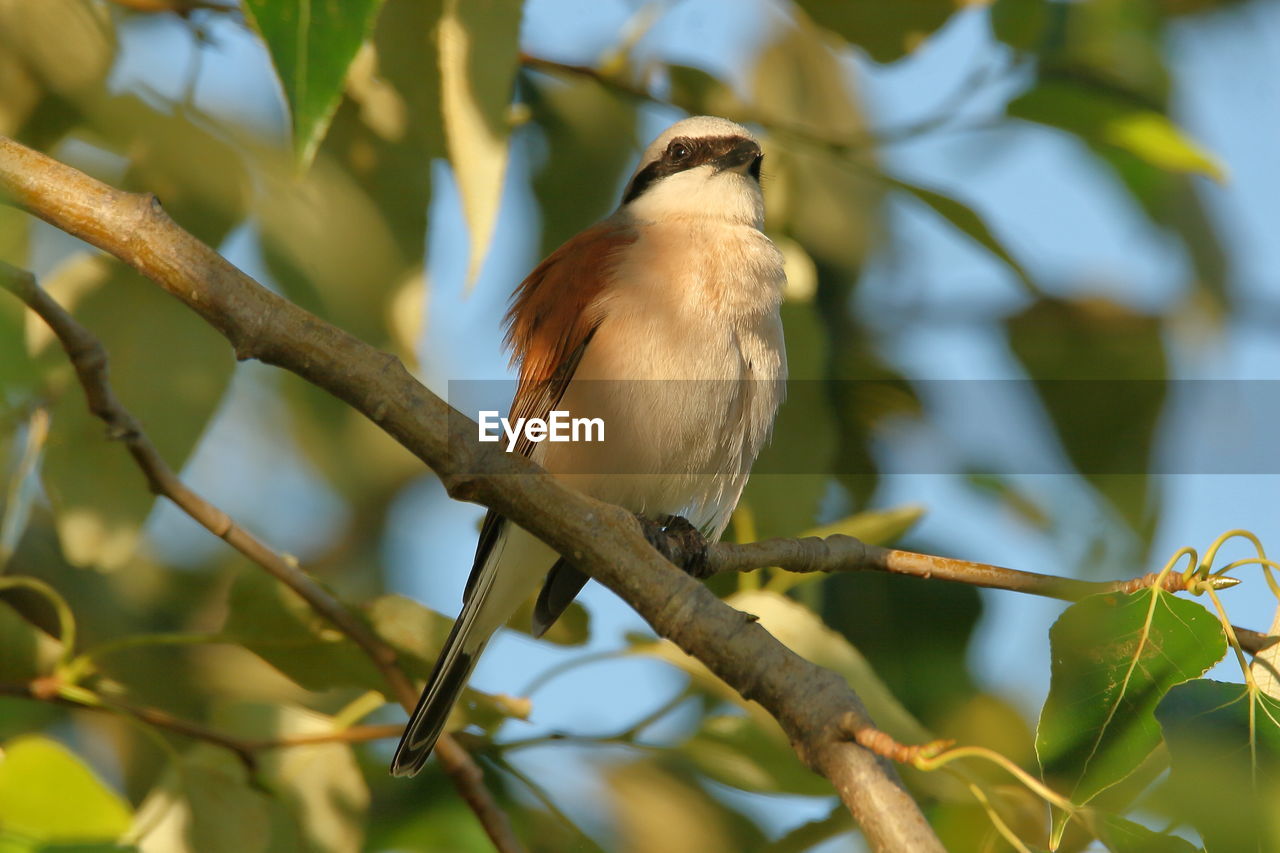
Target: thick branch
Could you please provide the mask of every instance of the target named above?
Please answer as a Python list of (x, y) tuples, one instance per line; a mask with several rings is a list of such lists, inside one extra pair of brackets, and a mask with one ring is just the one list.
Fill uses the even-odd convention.
[[(297, 566), (295, 561), (276, 551), (235, 523), (228, 515), (185, 485), (168, 466), (137, 421), (117, 399), (109, 382), (107, 353), (100, 341), (39, 287), (32, 275), (0, 261), (0, 287), (14, 293), (53, 330), (72, 363), (92, 413), (107, 424), (109, 437), (123, 442), (145, 476), (152, 493), (170, 499), (190, 517), (279, 580), (363, 650), (383, 675), (395, 700), (408, 711), (413, 711), (418, 691), (397, 664), (395, 651), (364, 623)], [(444, 734), (436, 746), (441, 765), (483, 825), (498, 850), (514, 853), (523, 849), (504, 814), (483, 785), (483, 771), (451, 736)]]
[(438, 473), (452, 496), (487, 505), (534, 533), (627, 601), (658, 632), (698, 659), (748, 699), (760, 702), (784, 727), (799, 754), (817, 771), (838, 779), (838, 790), (872, 846), (877, 850), (938, 851), (942, 848), (918, 809), (886, 764), (847, 739), (850, 729), (872, 727), (863, 706), (842, 678), (797, 656), (747, 616), (728, 606), (657, 553), (646, 541), (635, 518), (618, 507), (596, 501), (555, 481), (530, 461), (489, 446), (449, 446), (450, 407), (415, 381), (395, 356), (382, 353), (263, 288), (169, 219), (155, 198), (123, 193), (12, 141), (0, 138), (0, 190), (34, 215), (121, 258), (192, 308), (228, 338), (240, 358), (256, 358), (289, 370), (357, 408)]

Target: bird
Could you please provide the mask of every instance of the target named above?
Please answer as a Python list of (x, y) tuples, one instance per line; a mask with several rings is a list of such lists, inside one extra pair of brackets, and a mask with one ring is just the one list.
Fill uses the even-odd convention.
[[(727, 526), (785, 394), (787, 367), (780, 308), (786, 281), (782, 254), (765, 234), (760, 142), (744, 127), (721, 117), (693, 116), (672, 124), (646, 147), (614, 213), (577, 234), (547, 256), (515, 289), (506, 319), (506, 343), (519, 376), (509, 418), (544, 417), (553, 409), (596, 414), (605, 423), (605, 442), (536, 442), (523, 435), (513, 447), (571, 487), (649, 518), (681, 520), (714, 542)], [(462, 607), (390, 763), (393, 776), (413, 776), (423, 768), (488, 640), (541, 585), (534, 609), (533, 633), (540, 637), (570, 604), (589, 578), (529, 532), (489, 510), (484, 520)]]

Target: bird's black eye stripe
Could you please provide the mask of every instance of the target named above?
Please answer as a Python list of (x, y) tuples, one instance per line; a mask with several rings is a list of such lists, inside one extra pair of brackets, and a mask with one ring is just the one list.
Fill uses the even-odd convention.
[[(651, 185), (665, 177), (712, 162), (732, 150), (733, 146), (742, 142), (741, 137), (727, 137), (685, 138), (673, 139), (659, 158), (647, 165), (637, 173), (625, 191), (621, 204), (626, 205), (644, 193)], [(758, 180), (759, 176), (759, 161), (754, 161), (749, 168), (749, 173)]]

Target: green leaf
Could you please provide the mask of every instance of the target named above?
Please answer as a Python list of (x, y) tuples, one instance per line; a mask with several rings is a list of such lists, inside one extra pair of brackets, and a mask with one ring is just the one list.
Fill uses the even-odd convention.
[(797, 0), (797, 5), (811, 16), (814, 21), (864, 49), (878, 62), (891, 62), (917, 49), (929, 35), (943, 25), (963, 4), (954, 0), (895, 0), (891, 2), (831, 2), (827, 0)]
[(697, 732), (679, 747), (679, 751), (696, 765), (699, 770), (717, 782), (742, 790), (766, 793), (783, 793), (811, 796), (822, 796), (830, 793), (830, 784), (799, 762), (786, 739), (778, 737), (775, 729), (766, 729), (748, 715), (716, 715), (705, 718)]
[[(180, 470), (222, 398), (235, 362), (223, 339), (192, 311), (117, 261), (101, 256), (77, 255), (46, 277), (45, 288), (101, 340), (106, 349), (112, 385), (119, 399), (139, 421), (171, 468)], [(52, 375), (60, 393), (55, 404), (41, 474), (55, 508), (59, 538), (68, 560), (76, 565), (119, 568), (133, 559), (145, 520), (155, 500), (134, 460), (120, 442), (110, 440), (103, 423), (89, 412), (81, 388), (67, 368), (60, 347), (44, 329), (36, 345), (55, 349), (62, 368)]]
[(293, 147), (296, 159), (304, 170), (309, 165), (340, 101), (347, 70), (372, 27), (382, 0), (241, 0), (246, 15), (264, 39), (283, 90), (292, 121)]
[(1115, 815), (1094, 810), (1085, 810), (1081, 816), (1095, 836), (1102, 842), (1110, 853), (1196, 853), (1200, 849), (1184, 839), (1166, 833), (1156, 832), (1142, 825)]
[(31, 735), (8, 741), (0, 752), (0, 832), (17, 834), (43, 841), (103, 841), (117, 839), (129, 829), (132, 815), (128, 803), (99, 780), (83, 762), (59, 743), (43, 736)]
[(162, 850), (168, 853), (266, 853), (273, 840), (273, 821), (279, 809), (266, 794), (249, 786), (243, 766), (225, 750), (208, 745), (199, 745), (170, 767), (159, 785), (152, 789), (138, 810), (134, 828), (144, 834), (136, 840), (144, 850)]
[(1169, 172), (1202, 175), (1221, 182), (1225, 180), (1224, 168), (1216, 158), (1184, 134), (1167, 116), (1141, 101), (1120, 91), (1076, 79), (1049, 79), (1042, 82), (1009, 103), (1007, 111), (1010, 116), (1059, 128), (1079, 136), (1092, 146), (1102, 148), (1111, 147), (1131, 154), (1148, 164)]
[(1031, 50), (1040, 44), (1048, 30), (1050, 21), (1050, 0), (996, 0), (991, 7), (992, 30), (997, 39), (1019, 50)]
[(523, 3), (519, 0), (447, 0), (438, 30), (442, 93), (442, 107), (448, 153), (455, 174), (470, 235), (469, 283), (474, 281), (482, 265), (497, 217), (508, 155), (509, 122), (507, 116), (519, 63), (519, 32)]
[(942, 193), (882, 173), (883, 179), (890, 187), (906, 193), (922, 202), (949, 223), (1006, 264), (1016, 275), (1019, 281), (1028, 292), (1035, 293), (1039, 291), (1025, 268), (1015, 259), (995, 236), (980, 215), (970, 207)]
[(0, 681), (11, 683), (23, 683), (50, 672), (61, 656), (63, 647), (61, 643), (20, 616), (15, 610), (0, 601)]
[[(742, 591), (728, 596), (725, 602), (737, 609), (755, 616), (760, 624), (781, 642), (804, 659), (836, 672), (846, 679), (865, 704), (878, 726), (902, 742), (921, 743), (931, 739), (929, 734), (893, 696), (857, 649), (838, 633), (826, 626), (818, 616), (797, 601), (770, 591)], [(725, 685), (699, 662), (685, 654), (668, 641), (638, 643), (637, 649), (672, 663), (693, 676), (699, 687), (738, 704), (751, 713), (763, 732), (771, 732), (785, 744), (785, 737), (777, 724), (757, 705), (745, 702), (735, 691)]]
[(635, 159), (636, 106), (597, 80), (578, 76), (550, 79), (540, 74), (527, 73), (522, 91), (531, 112), (532, 122), (544, 133), (546, 157), (532, 182), (541, 215), (541, 247), (544, 257), (583, 228), (607, 215), (618, 203), (621, 182)]
[(1280, 700), (1259, 692), (1250, 692), (1244, 685), (1197, 680), (1172, 689), (1155, 711), (1169, 751), (1171, 766), (1171, 789), (1177, 813), (1191, 822), (1200, 833), (1210, 853), (1244, 851), (1259, 853), (1280, 849), (1280, 821), (1275, 804), (1280, 801)]
[(336, 687), (358, 687), (383, 691), (386, 686), (375, 666), (357, 646), (311, 609), (302, 599), (256, 567), (243, 571), (231, 590), (229, 612), (224, 632), (306, 689), (318, 691)]
[[(300, 849), (315, 853), (339, 853), (365, 849), (364, 838), (370, 795), (368, 785), (357, 763), (353, 745), (339, 742), (296, 746), (261, 752), (259, 756), (259, 773), (271, 783), (271, 791), (294, 819), (305, 842)], [(237, 703), (220, 711), (214, 718), (218, 727), (246, 738), (264, 739), (332, 733), (338, 726), (334, 718), (297, 707), (254, 703)]]
[(1069, 301), (1042, 298), (1006, 321), (1010, 345), (1031, 378), (1068, 457), (1129, 527), (1144, 538), (1153, 532), (1155, 491), (1150, 488), (1146, 474), (1168, 388), (1161, 317), (1140, 313), (1104, 298), (1085, 298)]
[(1153, 588), (1127, 595), (1113, 594), (1091, 596), (1069, 607), (1050, 630), (1052, 660), (1050, 689), (1037, 727), (1036, 748), (1046, 779), (1063, 789), (1072, 802), (1083, 804), (1132, 773), (1162, 740), (1153, 711), (1172, 686), (1197, 677), (1222, 658), (1227, 644), (1218, 620), (1200, 605)]

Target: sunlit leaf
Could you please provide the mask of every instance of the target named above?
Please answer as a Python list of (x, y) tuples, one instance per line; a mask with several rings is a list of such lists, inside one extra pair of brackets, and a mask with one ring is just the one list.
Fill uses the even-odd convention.
[(1244, 685), (1198, 680), (1171, 689), (1155, 711), (1172, 760), (1171, 787), (1178, 813), (1199, 831), (1210, 853), (1244, 851), (1260, 853), (1280, 849), (1280, 817), (1274, 805), (1280, 801), (1280, 700), (1262, 693), (1251, 693)]
[[(104, 343), (109, 360), (111, 382), (119, 398), (144, 427), (167, 464), (178, 470), (205, 428), (227, 386), (234, 362), (224, 340), (197, 316), (149, 282), (109, 258), (81, 256), (63, 266), (45, 282), (52, 294), (60, 297), (75, 278), (74, 315)], [(57, 510), (57, 524), (64, 551), (72, 563), (116, 568), (132, 558), (143, 523), (155, 500), (134, 460), (120, 442), (110, 440), (104, 424), (88, 411), (83, 392), (66, 367), (59, 374), (62, 392), (54, 409), (41, 475)], [(45, 345), (61, 356), (60, 347), (44, 338)], [(149, 331), (140, 337), (139, 327)]]
[[(930, 740), (928, 733), (894, 697), (856, 648), (820, 620), (818, 616), (797, 601), (770, 591), (742, 591), (727, 597), (726, 602), (737, 609), (755, 616), (761, 626), (798, 655), (813, 663), (835, 671), (845, 678), (867, 707), (878, 726), (903, 742), (918, 743)], [(640, 650), (673, 663), (692, 675), (700, 687), (711, 690), (759, 715), (758, 722), (785, 743), (780, 728), (756, 706), (743, 702), (736, 692), (724, 685), (700, 663), (665, 642), (640, 644)]]
[(1168, 117), (1133, 98), (1127, 98), (1113, 90), (1068, 79), (1049, 79), (1010, 102), (1007, 109), (1010, 116), (1053, 126), (1076, 134), (1092, 145), (1114, 147), (1134, 155), (1149, 164), (1168, 171), (1203, 175), (1221, 181), (1226, 176), (1220, 162), (1181, 131)]
[(523, 3), (518, 0), (447, 0), (438, 30), (442, 91), (442, 105), (449, 156), (456, 177), (470, 234), (469, 283), (475, 280), (486, 254), (498, 211), (508, 155), (508, 111), (519, 60), (519, 32)]
[(379, 0), (242, 0), (245, 12), (265, 41), (283, 90), (292, 120), (293, 146), (296, 158), (303, 168), (309, 165), (339, 102), (348, 67), (370, 31), (380, 6)]
[(1091, 596), (1067, 609), (1050, 630), (1052, 661), (1050, 690), (1039, 720), (1036, 745), (1045, 776), (1075, 802), (1081, 805), (1134, 771), (1162, 739), (1154, 714), (1157, 704), (1171, 687), (1199, 676), (1220, 659), (1227, 648), (1219, 621), (1201, 605), (1152, 588), (1128, 595), (1112, 594)]
[(157, 786), (152, 789), (139, 808), (134, 823), (134, 831), (140, 834), (137, 842), (143, 853), (266, 853), (273, 845), (273, 814), (278, 808), (265, 793), (250, 786), (243, 767), (228, 752), (209, 745), (194, 748), (179, 761), (171, 765)]
[[(339, 853), (362, 849), (370, 796), (368, 786), (357, 763), (353, 745), (335, 742), (292, 747), (264, 752), (260, 757), (260, 773), (271, 781), (272, 790), (292, 814), (305, 841), (303, 849), (317, 853)], [(226, 709), (219, 716), (219, 726), (247, 738), (274, 738), (320, 734), (332, 731), (339, 726), (332, 717), (290, 706), (250, 704), (239, 704)]]
[(33, 735), (10, 740), (0, 748), (0, 834), (9, 832), (45, 841), (72, 842), (116, 840), (129, 828), (132, 815), (128, 803), (100, 781), (82, 761), (59, 743), (45, 737)]
[(610, 803), (619, 823), (619, 834), (626, 842), (617, 848), (624, 853), (665, 853), (676, 850), (698, 851), (702, 853), (729, 853), (756, 848), (760, 842), (759, 830), (750, 822), (712, 797), (674, 768), (664, 767), (656, 763), (635, 762), (612, 766), (605, 775)]
[(0, 681), (11, 683), (25, 683), (39, 676), (48, 674), (61, 655), (62, 647), (58, 641), (23, 618), (7, 604), (0, 602)]
[(697, 732), (679, 746), (680, 753), (690, 759), (700, 771), (716, 781), (743, 790), (770, 793), (784, 793), (822, 797), (830, 792), (830, 784), (800, 763), (786, 739), (778, 737), (776, 731), (762, 728), (758, 722), (746, 715), (723, 715), (707, 717)]
[(299, 597), (259, 569), (255, 567), (244, 570), (231, 590), (229, 614), (223, 632), (261, 657), (303, 687), (312, 690), (322, 690), (334, 687), (361, 687), (374, 690), (385, 689), (385, 683), (368, 657), (351, 641), (327, 623)]

